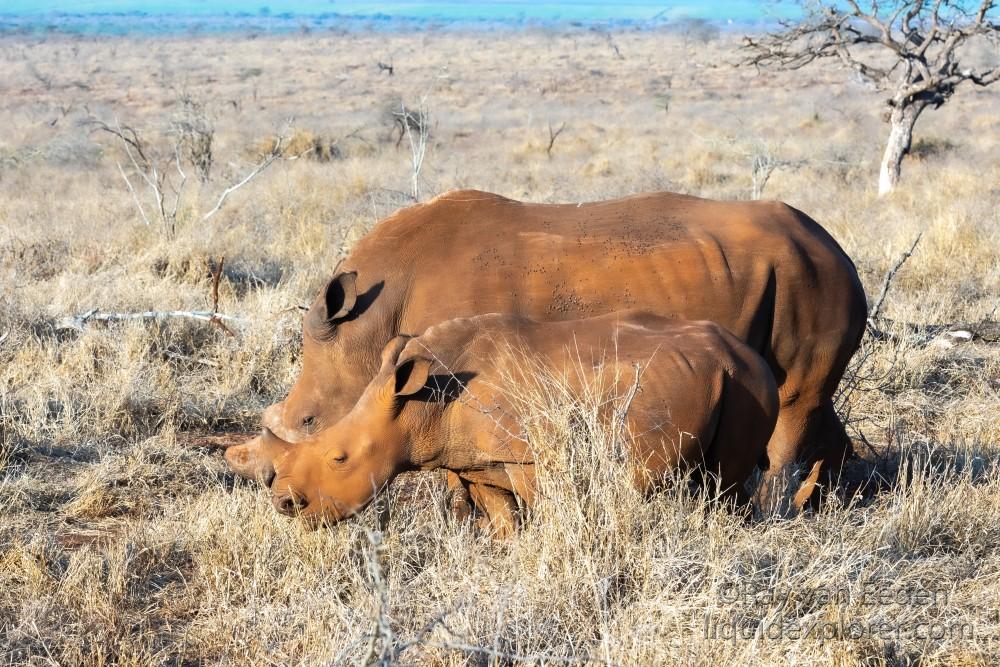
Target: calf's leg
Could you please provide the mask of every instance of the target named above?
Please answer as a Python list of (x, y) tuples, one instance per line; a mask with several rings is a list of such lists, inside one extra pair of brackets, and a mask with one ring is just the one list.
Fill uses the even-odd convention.
[(514, 532), (517, 526), (517, 515), (518, 507), (514, 494), (501, 488), (476, 483), (469, 485), (470, 494), (474, 503), (485, 515), (484, 520), (479, 523), (480, 528), (489, 531), (495, 538), (504, 539), (510, 537)]

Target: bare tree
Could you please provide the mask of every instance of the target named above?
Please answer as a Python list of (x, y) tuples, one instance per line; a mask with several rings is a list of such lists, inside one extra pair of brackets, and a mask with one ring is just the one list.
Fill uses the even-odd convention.
[(841, 2), (799, 0), (808, 11), (803, 22), (784, 22), (780, 30), (758, 37), (745, 37), (744, 47), (748, 54), (742, 64), (796, 70), (824, 58), (837, 58), (863, 81), (888, 94), (885, 118), (891, 125), (879, 173), (879, 194), (886, 194), (898, 184), (903, 157), (909, 152), (914, 126), (924, 109), (941, 107), (964, 82), (987, 86), (1000, 80), (1000, 63), (981, 69), (968, 65), (968, 55), (959, 48), (974, 39), (986, 40), (1000, 46), (1000, 21), (995, 0), (964, 2), (960, 0), (872, 0), (863, 8), (857, 0)]

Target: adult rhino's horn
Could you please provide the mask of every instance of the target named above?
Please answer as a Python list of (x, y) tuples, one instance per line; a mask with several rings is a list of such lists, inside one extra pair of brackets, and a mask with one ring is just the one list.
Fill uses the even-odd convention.
[(311, 334), (319, 338), (328, 337), (338, 323), (348, 318), (357, 301), (356, 271), (338, 273), (327, 283), (310, 308), (305, 319), (306, 324)]

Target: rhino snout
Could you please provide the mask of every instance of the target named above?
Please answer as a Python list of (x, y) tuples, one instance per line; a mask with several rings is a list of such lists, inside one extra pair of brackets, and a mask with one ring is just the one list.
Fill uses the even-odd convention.
[(265, 457), (261, 456), (261, 444), (259, 438), (255, 438), (247, 444), (230, 447), (226, 450), (224, 457), (231, 469), (240, 476), (250, 480), (256, 480), (269, 488), (275, 476), (275, 470), (272, 462)]
[(279, 513), (289, 517), (293, 517), (308, 507), (308, 499), (296, 496), (295, 494), (289, 493), (290, 494), (276, 495), (272, 496), (272, 504)]

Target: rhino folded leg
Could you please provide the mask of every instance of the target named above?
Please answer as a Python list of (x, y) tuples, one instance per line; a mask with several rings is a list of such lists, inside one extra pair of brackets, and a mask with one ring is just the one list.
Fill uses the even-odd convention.
[(486, 515), (477, 520), (479, 527), (498, 539), (505, 539), (512, 536), (517, 527), (517, 515), (518, 507), (515, 496), (509, 491), (488, 485), (472, 483), (469, 488), (472, 499), (478, 509)]
[(449, 519), (458, 525), (464, 523), (472, 517), (474, 509), (469, 490), (466, 484), (457, 473), (449, 470), (447, 476), (446, 506)]

